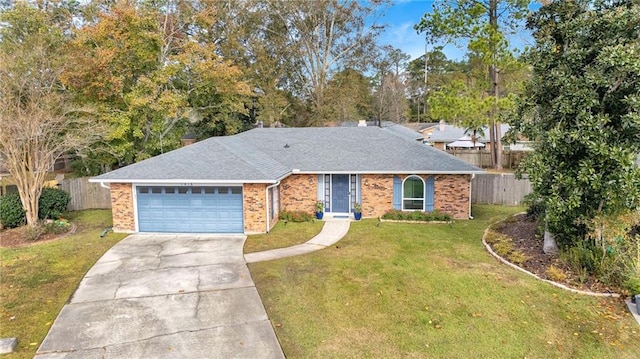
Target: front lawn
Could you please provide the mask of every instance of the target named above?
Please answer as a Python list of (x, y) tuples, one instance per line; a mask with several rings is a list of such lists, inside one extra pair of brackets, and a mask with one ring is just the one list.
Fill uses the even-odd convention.
[(302, 222), (300, 223), (279, 221), (269, 233), (248, 236), (244, 246), (244, 254), (291, 246), (304, 243), (318, 234), (324, 225), (324, 221)]
[(573, 294), (543, 283), (499, 263), (484, 250), (481, 240), (484, 229), (491, 223), (523, 209), (495, 206), (475, 206), (472, 211), (476, 219), (445, 224), (380, 223), (376, 220), (353, 221), (348, 235), (334, 246), (306, 255), (250, 265), (252, 275), (287, 358), (360, 358), (364, 357), (493, 358), (636, 358), (640, 352), (640, 329), (620, 299), (602, 299)]
[(17, 337), (19, 341), (18, 352), (2, 358), (31, 358), (44, 338), (54, 320), (85, 274), (106, 251), (127, 235), (110, 233), (104, 238), (100, 238), (101, 231), (111, 226), (111, 210), (94, 210), (68, 213), (66, 217), (76, 224), (78, 228), (74, 234), (62, 239), (18, 248), (0, 248), (0, 338)]

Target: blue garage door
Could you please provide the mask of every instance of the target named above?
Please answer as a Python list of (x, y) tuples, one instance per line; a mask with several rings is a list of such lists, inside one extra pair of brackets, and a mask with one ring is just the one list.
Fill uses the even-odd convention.
[(244, 233), (242, 209), (243, 200), (242, 187), (183, 187), (161, 186), (138, 186), (137, 193), (138, 219), (140, 232), (206, 233)]

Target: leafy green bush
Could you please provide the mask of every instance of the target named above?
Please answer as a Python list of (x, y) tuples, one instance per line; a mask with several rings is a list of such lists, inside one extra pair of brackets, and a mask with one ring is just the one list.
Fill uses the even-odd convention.
[(430, 212), (412, 211), (390, 210), (382, 216), (382, 219), (395, 220), (418, 221), (451, 221), (451, 217), (449, 214), (441, 213), (437, 211)]
[(630, 293), (635, 295), (640, 294), (640, 277), (633, 277), (625, 280), (623, 283), (624, 288), (628, 290)]
[(561, 254), (562, 258), (568, 263), (575, 272), (589, 274), (596, 276), (600, 282), (608, 286), (628, 291), (631, 293), (640, 293), (640, 238), (636, 237), (626, 237), (619, 240), (613, 241), (604, 249), (600, 246), (587, 242), (580, 242), (576, 245), (565, 249)]
[(533, 192), (526, 195), (522, 201), (523, 205), (527, 206), (527, 217), (532, 220), (536, 220), (542, 218), (545, 213), (545, 207), (543, 198), (534, 192)]
[[(38, 215), (40, 219), (56, 219), (65, 212), (70, 201), (70, 195), (65, 191), (55, 188), (44, 187), (39, 199), (39, 211)], [(18, 192), (12, 192), (0, 197), (0, 221), (4, 227), (13, 228), (26, 224), (26, 214), (24, 210)]]
[(575, 246), (566, 248), (560, 254), (562, 259), (576, 272), (585, 271), (594, 275), (600, 261), (598, 258), (598, 252), (593, 247), (579, 241)]
[(22, 205), (18, 192), (12, 192), (0, 197), (0, 221), (4, 227), (13, 228), (21, 226), (25, 224), (26, 222), (25, 212)]
[(279, 216), (279, 219), (284, 221), (291, 222), (310, 222), (314, 220), (315, 218), (314, 216), (308, 213), (301, 211), (282, 211)]
[(70, 201), (70, 195), (62, 189), (45, 187), (42, 191), (39, 201), (39, 211), (38, 215), (40, 219), (55, 219), (61, 216), (65, 212)]

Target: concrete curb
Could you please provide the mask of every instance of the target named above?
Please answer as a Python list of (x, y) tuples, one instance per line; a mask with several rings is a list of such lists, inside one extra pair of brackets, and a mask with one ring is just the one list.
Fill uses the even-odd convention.
[(0, 338), (0, 354), (5, 354), (12, 353), (14, 352), (16, 348), (18, 343), (18, 339), (14, 337), (10, 338)]
[[(493, 251), (489, 244), (486, 242), (486, 238), (491, 228), (490, 227), (485, 230), (482, 238), (482, 242), (488, 252), (497, 259), (501, 262), (519, 271), (527, 274), (539, 280), (557, 287), (574, 293), (598, 297), (610, 297), (619, 298), (621, 294), (615, 293), (602, 293), (580, 290), (569, 287), (565, 285), (542, 278), (533, 273), (526, 270), (510, 262), (503, 258)], [(505, 220), (498, 222), (497, 223), (503, 222)]]
[(632, 303), (630, 299), (628, 299), (624, 301), (626, 303), (629, 310), (635, 319), (638, 323), (640, 326), (640, 313), (639, 313), (637, 308), (638, 308), (636, 304)]

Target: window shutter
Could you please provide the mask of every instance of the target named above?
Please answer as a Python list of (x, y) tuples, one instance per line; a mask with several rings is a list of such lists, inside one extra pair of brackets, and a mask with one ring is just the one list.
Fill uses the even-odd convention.
[(428, 212), (432, 212), (434, 209), (434, 177), (430, 176), (426, 179), (425, 184), (425, 211)]
[(394, 176), (393, 181), (393, 208), (397, 210), (401, 210), (402, 208), (402, 181), (400, 177), (398, 176)]

